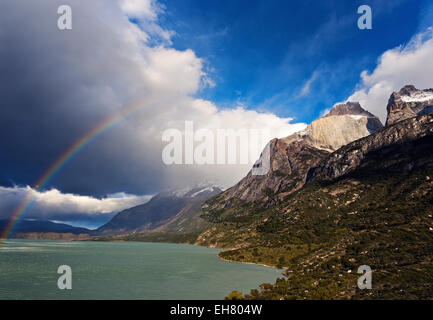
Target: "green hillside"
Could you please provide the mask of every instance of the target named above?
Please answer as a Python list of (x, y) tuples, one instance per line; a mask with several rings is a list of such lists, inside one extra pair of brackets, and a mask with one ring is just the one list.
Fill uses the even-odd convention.
[[(222, 253), (221, 257), (235, 261), (260, 263), (285, 268), (286, 278), (279, 279), (275, 284), (263, 284), (260, 291), (254, 290), (243, 298), (278, 299), (366, 299), (382, 299), (401, 298), (408, 299), (433, 298), (433, 165), (432, 136), (412, 142), (394, 145), (369, 154), (362, 166), (350, 174), (330, 182), (312, 182), (271, 209), (254, 211), (251, 207), (248, 215), (240, 211), (236, 214), (208, 212), (202, 216), (218, 223), (213, 227), (198, 237), (198, 244), (223, 247), (233, 249)], [(373, 271), (373, 290), (361, 290), (357, 289), (357, 268), (362, 265), (369, 265)]]

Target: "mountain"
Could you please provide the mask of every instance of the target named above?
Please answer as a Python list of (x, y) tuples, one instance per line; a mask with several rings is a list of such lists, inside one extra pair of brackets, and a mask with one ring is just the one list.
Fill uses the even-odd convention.
[[(433, 116), (430, 114), (423, 116), (419, 116), (407, 119), (388, 126), (378, 132), (367, 137), (344, 146), (323, 160), (315, 167), (309, 170), (306, 181), (319, 180), (333, 180), (370, 164), (370, 162), (377, 162), (376, 166), (386, 169), (408, 159), (412, 160), (407, 163), (407, 167), (398, 167), (398, 170), (406, 171), (413, 169), (414, 166), (423, 166), (425, 160), (423, 154), (418, 154), (418, 150), (411, 150), (415, 154), (411, 154), (407, 151), (414, 146), (420, 145), (424, 141), (428, 141), (429, 137), (433, 134)], [(407, 150), (401, 150), (403, 145), (407, 145)], [(432, 147), (427, 144), (424, 146), (427, 148)]]
[(173, 232), (184, 233), (201, 231), (208, 226), (207, 222), (199, 217), (201, 213), (200, 210), (202, 202), (216, 195), (222, 191), (219, 187), (213, 186), (199, 186), (201, 187), (188, 188), (183, 190), (169, 191), (162, 192), (154, 197), (147, 203), (124, 210), (116, 215), (106, 224), (98, 229), (95, 234), (100, 236), (105, 235), (149, 233), (152, 232)]
[[(16, 226), (10, 236), (13, 237), (22, 237), (26, 234), (33, 233), (61, 233), (77, 235), (82, 234), (88, 234), (92, 232), (91, 230), (84, 228), (69, 226), (71, 225), (60, 223), (56, 223), (49, 221), (27, 220), (23, 220)], [(9, 221), (5, 220), (0, 220), (0, 230), (4, 230), (7, 226)]]
[(348, 102), (343, 104), (338, 104), (327, 114), (323, 117), (311, 123), (306, 129), (287, 138), (288, 141), (295, 140), (302, 140), (314, 148), (325, 150), (329, 152), (333, 152), (342, 146), (380, 130), (383, 126), (379, 119), (361, 107), (359, 103), (355, 102)]
[[(273, 208), (257, 213), (245, 222), (234, 217), (216, 225), (213, 230), (208, 230), (200, 235), (197, 243), (232, 249), (219, 255), (225, 259), (243, 262), (252, 262), (282, 267), (286, 276), (275, 283), (262, 285), (260, 291), (254, 290), (245, 297), (251, 299), (433, 299), (433, 189), (433, 136), (431, 132), (418, 139), (411, 139), (386, 145), (372, 151), (361, 161), (360, 165), (337, 178), (328, 180), (318, 176)], [(372, 267), (373, 290), (361, 290), (357, 289), (358, 269), (362, 264)], [(418, 119), (424, 123), (433, 123), (433, 115), (423, 115)]]
[(433, 89), (419, 90), (412, 85), (407, 85), (398, 92), (393, 92), (389, 100), (387, 107), (388, 116), (387, 117), (386, 125), (390, 125), (405, 119), (411, 118), (417, 115), (427, 114), (433, 112)]
[[(273, 139), (265, 149), (269, 151), (270, 167), (266, 175), (253, 175), (253, 171), (249, 172), (247, 176), (234, 186), (214, 198), (207, 201), (203, 208), (205, 212), (211, 213), (215, 216), (235, 214), (240, 215), (251, 210), (251, 206), (270, 207), (286, 196), (302, 187), (305, 182), (305, 176), (310, 168), (315, 166), (332, 152), (344, 145), (355, 140), (359, 139), (379, 130), (383, 127), (379, 119), (363, 109), (358, 103), (349, 102), (336, 105), (328, 114), (313, 122), (303, 130), (282, 139)], [(262, 163), (266, 160), (259, 159), (258, 164)]]
[[(273, 284), (265, 284), (245, 295), (245, 299), (433, 299), (433, 148), (433, 115), (425, 97), (419, 98), (420, 91), (407, 86), (397, 93), (401, 96), (417, 96), (424, 106), (411, 104), (411, 109), (417, 111), (397, 118), (394, 110), (388, 106), (388, 119), (386, 127), (371, 134), (342, 146), (337, 150), (325, 156), (309, 169), (304, 184), (294, 192), (285, 195), (273, 206), (259, 210), (250, 204), (243, 204), (244, 210), (241, 215), (227, 207), (216, 211), (204, 209), (202, 217), (214, 223), (212, 227), (197, 236), (196, 244), (230, 249), (219, 254), (223, 259), (264, 264), (285, 268), (285, 279), (279, 279)], [(357, 286), (358, 268), (362, 265), (371, 266), (373, 273), (373, 290), (359, 290)], [(212, 204), (218, 197), (206, 201)], [(239, 298), (239, 293), (228, 296)]]

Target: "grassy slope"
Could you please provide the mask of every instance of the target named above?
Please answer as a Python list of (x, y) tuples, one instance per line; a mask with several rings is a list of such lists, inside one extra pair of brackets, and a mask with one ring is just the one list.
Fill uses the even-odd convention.
[[(377, 161), (337, 181), (329, 183), (312, 183), (288, 197), (276, 207), (260, 212), (251, 211), (249, 215), (241, 214), (237, 216), (220, 215), (220, 219), (213, 215), (211, 219), (220, 223), (200, 236), (197, 243), (236, 249), (220, 253), (223, 258), (238, 261), (260, 263), (287, 268), (287, 279), (280, 279), (274, 284), (263, 284), (261, 291), (254, 290), (244, 298), (277, 299), (344, 299), (348, 298), (363, 299), (382, 299), (401, 298), (408, 299), (433, 298), (433, 164), (429, 162), (409, 171), (402, 170), (413, 161), (409, 159), (387, 170), (376, 167)], [(373, 270), (373, 290), (358, 290), (357, 285), (357, 267), (368, 264)], [(422, 150), (424, 159), (433, 159), (431, 151)]]

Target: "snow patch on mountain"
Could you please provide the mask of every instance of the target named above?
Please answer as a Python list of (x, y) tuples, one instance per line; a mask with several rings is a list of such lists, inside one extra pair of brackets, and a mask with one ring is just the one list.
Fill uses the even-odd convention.
[(360, 115), (349, 115), (350, 118), (357, 120), (359, 120), (366, 117), (368, 116)]
[(398, 92), (393, 92), (389, 99), (387, 107), (387, 117), (386, 126), (391, 125), (397, 122), (419, 115), (427, 114), (433, 112), (433, 89), (420, 90), (412, 85), (406, 85)]
[(433, 100), (433, 92), (427, 91), (418, 91), (411, 95), (409, 95), (401, 96), (401, 100), (404, 102), (425, 102), (431, 100)]
[(171, 196), (179, 198), (192, 198), (196, 197), (201, 194), (207, 192), (209, 193), (220, 192), (224, 189), (216, 185), (210, 184), (201, 184), (203, 185), (188, 186), (183, 188), (177, 189), (168, 190), (163, 192), (165, 195)]
[(207, 191), (212, 192), (214, 192), (216, 189), (216, 187), (212, 186), (208, 187), (207, 187), (196, 192), (190, 195), (190, 197), (194, 198), (195, 197), (200, 194)]

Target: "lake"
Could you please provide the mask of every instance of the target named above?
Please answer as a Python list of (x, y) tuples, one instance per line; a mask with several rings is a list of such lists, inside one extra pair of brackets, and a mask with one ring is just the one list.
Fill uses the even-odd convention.
[[(0, 244), (0, 299), (170, 299), (177, 300), (200, 299), (222, 299), (234, 290), (247, 293), (253, 288), (258, 288), (259, 284), (273, 282), (281, 275), (282, 270), (249, 264), (233, 263), (220, 260), (217, 256), (219, 249), (177, 244), (131, 242), (81, 242), (18, 240), (8, 240)], [(60, 276), (56, 271), (60, 265), (69, 265), (72, 270), (72, 290), (59, 290), (56, 282)]]

